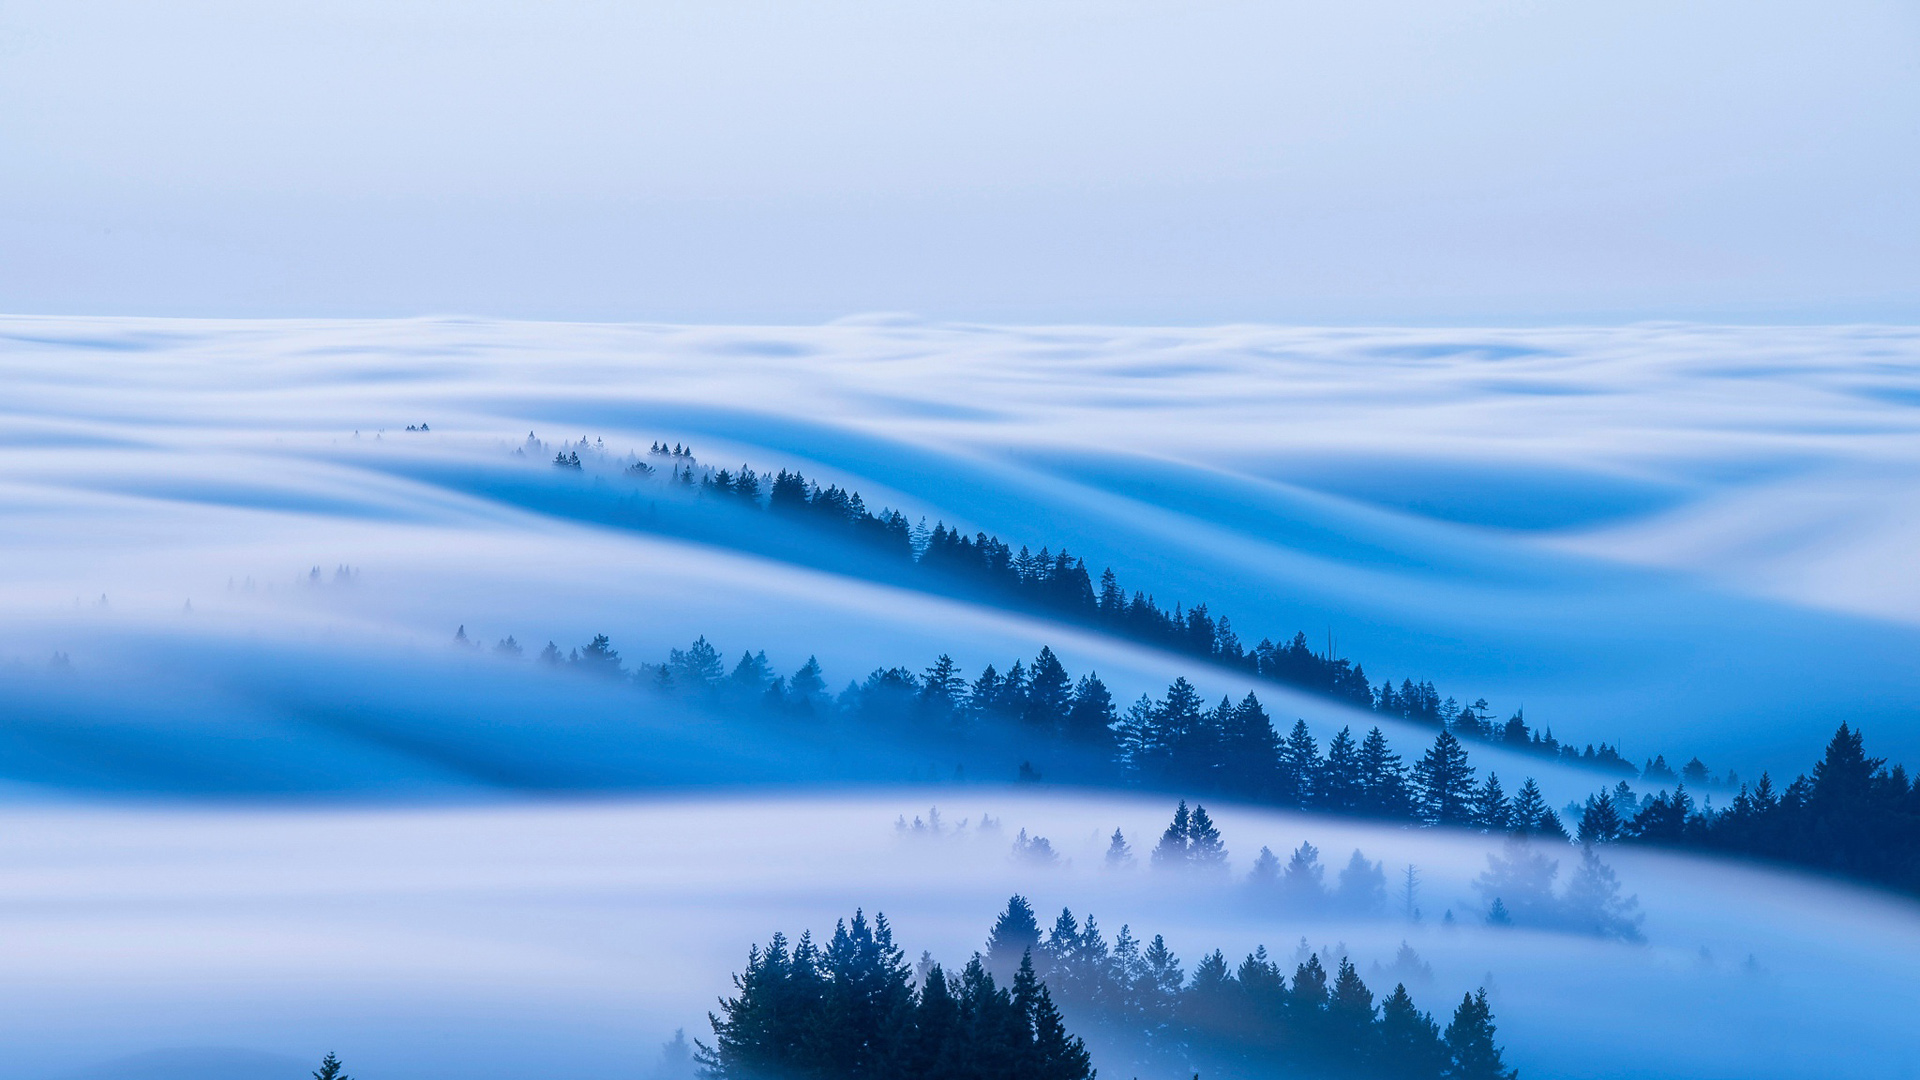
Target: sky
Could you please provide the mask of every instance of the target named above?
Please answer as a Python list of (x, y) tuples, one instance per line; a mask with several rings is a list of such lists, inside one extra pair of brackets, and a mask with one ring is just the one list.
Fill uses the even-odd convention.
[(1140, 3), (444, 3), (137, 3), (0, 4), (0, 312), (274, 317), (465, 314), (522, 318), (723, 322), (821, 321), (856, 312), (907, 311), (929, 318), (1021, 322), (1538, 323), (1682, 318), (1755, 322), (1908, 321), (1920, 314), (1920, 59), (1920, 10), (1910, 3)]

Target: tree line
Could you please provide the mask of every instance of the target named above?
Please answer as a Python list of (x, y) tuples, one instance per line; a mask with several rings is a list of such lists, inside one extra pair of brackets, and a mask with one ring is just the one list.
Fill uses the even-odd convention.
[[(832, 536), (869, 547), (886, 560), (1021, 609), (1039, 611), (1384, 714), (1452, 731), (1457, 735), (1632, 775), (1642, 771), (1605, 743), (1580, 747), (1558, 741), (1550, 729), (1534, 730), (1519, 711), (1501, 722), (1481, 697), (1469, 703), (1440, 695), (1431, 681), (1406, 679), (1396, 688), (1390, 678), (1373, 687), (1360, 663), (1337, 655), (1330, 641), (1324, 650), (1314, 649), (1303, 631), (1277, 641), (1269, 636), (1246, 645), (1226, 615), (1215, 616), (1206, 602), (1163, 608), (1151, 593), (1123, 588), (1111, 566), (1103, 569), (1096, 582), (1082, 558), (1044, 544), (1037, 553), (980, 530), (971, 535), (937, 520), (931, 528), (892, 508), (870, 509), (858, 492), (810, 480), (797, 470), (757, 471), (744, 463), (736, 470), (701, 464), (689, 445), (656, 441), (648, 449), (652, 464), (633, 456), (625, 471), (635, 478), (655, 477), (686, 490), (754, 510), (762, 510)], [(606, 456), (604, 444), (584, 440), (556, 452), (554, 467), (571, 471), (582, 470), (581, 453)]]
[(710, 1019), (714, 1043), (698, 1045), (694, 1056), (707, 1080), (1092, 1080), (1093, 1062), (1086, 1040), (1068, 1031), (1069, 1022), (1091, 1034), (1110, 1074), (1240, 1078), (1298, 1075), (1405, 1080), (1514, 1080), (1518, 1072), (1506, 1068), (1484, 990), (1464, 996), (1445, 1029), (1415, 1006), (1403, 982), (1379, 1002), (1344, 956), (1330, 975), (1317, 953), (1303, 959), (1289, 978), (1262, 946), (1235, 967), (1217, 949), (1196, 964), (1190, 977), (1160, 934), (1143, 943), (1124, 926), (1110, 942), (1090, 916), (1083, 924), (1065, 909), (1044, 936), (1027, 899), (1015, 895), (992, 925), (985, 947), (953, 974), (925, 953), (910, 966), (884, 917), (842, 919), (824, 947), (804, 933), (793, 943), (780, 934), (749, 952), (746, 968)]
[[(1280, 807), (1595, 844), (1626, 842), (1698, 848), (1799, 865), (1920, 893), (1920, 788), (1901, 767), (1867, 755), (1860, 734), (1843, 724), (1812, 771), (1778, 791), (1768, 774), (1746, 786), (1722, 809), (1696, 802), (1686, 787), (1706, 774), (1696, 757), (1679, 776), (1657, 759), (1647, 775), (1663, 786), (1639, 793), (1625, 780), (1562, 812), (1549, 805), (1532, 777), (1511, 792), (1493, 769), (1481, 774), (1464, 743), (1445, 726), (1411, 763), (1396, 751), (1378, 725), (1359, 737), (1347, 726), (1322, 746), (1302, 719), (1282, 736), (1255, 692), (1209, 705), (1189, 680), (1177, 677), (1159, 700), (1145, 694), (1122, 710), (1096, 671), (1075, 678), (1045, 645), (1031, 662), (1017, 660), (1002, 674), (990, 663), (972, 680), (944, 653), (920, 673), (903, 667), (879, 668), (834, 694), (814, 656), (788, 677), (776, 674), (764, 652), (745, 651), (730, 669), (704, 636), (659, 662), (627, 667), (605, 634), (564, 653), (551, 641), (538, 653), (540, 662), (735, 709), (745, 707), (794, 718), (839, 718), (960, 746), (978, 731), (1011, 732), (1038, 758), (1059, 751), (1096, 764), (1093, 782), (1221, 795)], [(521, 656), (524, 648), (510, 636), (493, 647), (502, 656)], [(461, 627), (455, 643), (478, 648)], [(1039, 778), (1041, 770), (1029, 766), (1022, 777)]]

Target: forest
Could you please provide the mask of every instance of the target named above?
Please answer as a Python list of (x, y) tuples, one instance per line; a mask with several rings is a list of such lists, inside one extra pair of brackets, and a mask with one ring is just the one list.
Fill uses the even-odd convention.
[(1222, 1078), (1277, 1077), (1510, 1080), (1484, 990), (1464, 996), (1445, 1028), (1414, 1004), (1403, 982), (1378, 1002), (1347, 957), (1331, 973), (1316, 953), (1297, 963), (1290, 979), (1262, 946), (1235, 966), (1217, 949), (1194, 965), (1190, 976), (1160, 934), (1143, 942), (1124, 926), (1109, 941), (1091, 918), (1079, 923), (1067, 910), (1044, 935), (1028, 900), (1016, 894), (991, 926), (984, 948), (953, 973), (925, 953), (911, 965), (884, 915), (841, 920), (823, 945), (804, 932), (793, 941), (780, 934), (753, 950), (711, 1023), (714, 1038), (693, 1055), (707, 1080), (1091, 1080), (1093, 1042), (1107, 1075)]
[[(816, 722), (835, 719), (955, 747), (984, 732), (1008, 735), (1030, 755), (1019, 777), (1041, 780), (1050, 754), (1092, 771), (1055, 773), (1055, 779), (1217, 795), (1286, 808), (1591, 844), (1632, 843), (1701, 849), (1784, 863), (1920, 894), (1920, 790), (1903, 767), (1868, 756), (1861, 734), (1843, 723), (1811, 770), (1778, 790), (1768, 774), (1741, 788), (1722, 809), (1695, 800), (1685, 785), (1707, 779), (1698, 757), (1678, 776), (1657, 757), (1640, 777), (1652, 790), (1637, 792), (1626, 779), (1557, 811), (1530, 777), (1511, 791), (1494, 770), (1479, 771), (1453, 727), (1443, 724), (1431, 743), (1409, 762), (1376, 725), (1359, 737), (1344, 727), (1323, 748), (1302, 719), (1281, 734), (1255, 693), (1210, 704), (1187, 678), (1178, 677), (1159, 700), (1143, 695), (1122, 709), (1095, 671), (1075, 678), (1046, 645), (1030, 662), (1015, 660), (1003, 674), (989, 664), (970, 681), (947, 654), (918, 673), (903, 667), (877, 669), (834, 695), (817, 660), (811, 657), (789, 677), (776, 674), (763, 652), (744, 652), (730, 669), (704, 637), (656, 662), (628, 668), (605, 634), (564, 653), (550, 641), (535, 658), (540, 664), (634, 684), (657, 693), (715, 706)], [(493, 645), (494, 654), (517, 658), (525, 651), (512, 636)], [(454, 643), (478, 649), (461, 626)]]
[[(1063, 547), (1015, 548), (997, 536), (978, 531), (971, 536), (938, 520), (931, 528), (895, 509), (870, 510), (858, 492), (810, 481), (798, 471), (761, 472), (744, 464), (736, 470), (701, 465), (689, 446), (655, 441), (648, 452), (655, 465), (632, 455), (624, 470), (629, 477), (657, 479), (687, 491), (778, 516), (838, 540), (856, 543), (941, 582), (1019, 609), (1045, 613), (1385, 714), (1454, 731), (1457, 735), (1630, 774), (1640, 771), (1608, 745), (1563, 746), (1549, 730), (1533, 731), (1518, 712), (1501, 722), (1481, 697), (1469, 703), (1441, 695), (1430, 680), (1370, 683), (1362, 665), (1336, 654), (1332, 645), (1316, 652), (1303, 631), (1279, 641), (1267, 636), (1247, 646), (1226, 615), (1214, 616), (1206, 602), (1164, 608), (1152, 594), (1124, 589), (1111, 566), (1103, 569), (1096, 584), (1084, 561)], [(605, 447), (582, 441), (554, 453), (553, 466), (571, 472), (585, 469), (581, 455), (606, 457)], [(540, 454), (547, 448), (529, 438)]]

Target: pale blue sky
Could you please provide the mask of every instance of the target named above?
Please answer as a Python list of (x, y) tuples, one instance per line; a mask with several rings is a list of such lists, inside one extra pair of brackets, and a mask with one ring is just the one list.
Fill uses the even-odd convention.
[(465, 313), (556, 318), (809, 321), (876, 309), (985, 320), (1510, 322), (1671, 317), (1810, 320), (1920, 319), (1920, 10), (1913, 3), (1083, 2), (546, 3), (0, 3), (0, 311), (244, 315)]

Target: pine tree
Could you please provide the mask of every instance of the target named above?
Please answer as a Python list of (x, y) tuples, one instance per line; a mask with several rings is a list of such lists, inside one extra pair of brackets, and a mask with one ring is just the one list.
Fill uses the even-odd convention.
[(612, 648), (607, 635), (599, 634), (588, 644), (573, 654), (572, 662), (578, 669), (597, 675), (608, 677), (618, 677), (622, 672), (621, 661), (617, 652)]
[(823, 709), (827, 702), (827, 690), (821, 667), (816, 658), (810, 655), (807, 661), (787, 682), (786, 699), (792, 709), (803, 714), (809, 714)]
[(1376, 1011), (1373, 995), (1360, 978), (1349, 959), (1342, 956), (1328, 1001), (1326, 1032), (1328, 1044), (1326, 1057), (1339, 1070), (1349, 1072), (1357, 1069), (1372, 1049)]
[(1584, 846), (1611, 842), (1621, 837), (1623, 824), (1614, 800), (1609, 794), (1603, 792), (1599, 795), (1589, 797), (1582, 812), (1577, 838)]
[[(1156, 749), (1164, 753), (1171, 753), (1186, 745), (1193, 732), (1202, 722), (1203, 702), (1197, 690), (1183, 677), (1179, 677), (1169, 687), (1165, 698), (1155, 709), (1153, 720), (1156, 728)], [(1180, 771), (1185, 772), (1185, 763), (1171, 763)]]
[[(1537, 835), (1549, 832), (1549, 820), (1553, 812), (1546, 802), (1535, 780), (1529, 776), (1512, 800), (1509, 827), (1514, 832), (1524, 835)], [(1558, 829), (1557, 817), (1551, 817), (1551, 824)]]
[(1152, 865), (1159, 868), (1183, 869), (1191, 864), (1189, 829), (1191, 814), (1185, 801), (1181, 800), (1173, 818), (1151, 854)]
[(1328, 811), (1345, 814), (1354, 813), (1361, 808), (1365, 785), (1364, 768), (1359, 748), (1355, 743), (1349, 727), (1343, 727), (1329, 743), (1315, 805)]
[(1437, 825), (1465, 825), (1472, 821), (1473, 769), (1468, 763), (1466, 751), (1450, 732), (1442, 731), (1414, 769), (1414, 782), (1423, 819)]
[(1440, 1080), (1449, 1065), (1449, 1056), (1439, 1028), (1431, 1016), (1417, 1009), (1402, 982), (1382, 1004), (1380, 1028), (1374, 1062), (1375, 1074), (1395, 1080)]
[(1271, 721), (1255, 694), (1249, 692), (1238, 705), (1233, 707), (1224, 724), (1224, 753), (1229, 790), (1249, 796), (1260, 796), (1273, 788), (1279, 768), (1280, 743)]
[(1115, 870), (1129, 868), (1134, 864), (1135, 858), (1130, 845), (1119, 828), (1116, 828), (1111, 837), (1104, 861), (1106, 868)]
[(1583, 844), (1581, 863), (1569, 882), (1562, 904), (1566, 917), (1577, 929), (1599, 936), (1628, 941), (1643, 941), (1639, 926), (1644, 917), (1637, 912), (1637, 897), (1621, 897), (1619, 882), (1613, 870), (1600, 860), (1592, 844)]
[(1114, 727), (1117, 718), (1111, 693), (1095, 672), (1080, 679), (1074, 689), (1066, 720), (1066, 735), (1074, 741), (1097, 749), (1110, 749), (1115, 744)]
[(1502, 898), (1495, 896), (1486, 916), (1486, 921), (1489, 926), (1506, 927), (1513, 925), (1513, 919)]
[(930, 713), (940, 716), (952, 716), (961, 706), (966, 690), (966, 683), (953, 659), (943, 652), (926, 670), (921, 681), (920, 697), (923, 704)]
[(352, 1080), (343, 1071), (342, 1064), (333, 1052), (329, 1051), (324, 1057), (319, 1069), (312, 1073), (313, 1080)]
[(1483, 785), (1474, 793), (1471, 810), (1473, 823), (1482, 829), (1491, 832), (1507, 831), (1512, 823), (1512, 810), (1496, 774), (1490, 770)]
[(679, 685), (690, 688), (711, 686), (720, 679), (725, 670), (719, 652), (701, 635), (687, 650), (672, 649), (669, 654), (668, 665)]
[(1137, 782), (1152, 779), (1160, 769), (1160, 753), (1163, 742), (1160, 736), (1156, 707), (1151, 698), (1144, 694), (1127, 710), (1115, 728), (1116, 756), (1124, 775)]
[(1317, 847), (1304, 841), (1292, 854), (1280, 876), (1280, 892), (1289, 908), (1296, 912), (1309, 913), (1322, 910), (1328, 897), (1324, 882), (1324, 867), (1319, 863)]
[(1337, 907), (1345, 913), (1367, 916), (1384, 914), (1386, 906), (1386, 882), (1383, 864), (1369, 861), (1360, 850), (1355, 849), (1350, 857), (1349, 863), (1340, 872), (1334, 898)]
[(1248, 883), (1256, 888), (1264, 891), (1278, 888), (1281, 878), (1282, 864), (1268, 846), (1262, 846), (1249, 873)]
[(1068, 1034), (1061, 1016), (1047, 987), (1040, 986), (1032, 1016), (1036, 1065), (1032, 1074), (1033, 1080), (1094, 1080), (1091, 1059), (1082, 1039)]
[(1474, 881), (1473, 886), (1491, 904), (1498, 901), (1516, 923), (1530, 926), (1549, 925), (1555, 920), (1556, 906), (1553, 886), (1559, 863), (1534, 848), (1522, 838), (1509, 836), (1500, 853), (1487, 855), (1488, 869)]
[(1297, 720), (1280, 751), (1280, 763), (1275, 785), (1277, 798), (1283, 806), (1301, 808), (1311, 805), (1315, 795), (1315, 787), (1320, 769), (1320, 759), (1317, 745), (1304, 720)]
[(1068, 713), (1073, 699), (1073, 685), (1068, 673), (1050, 648), (1044, 644), (1033, 664), (1027, 686), (1022, 717), (1029, 729), (1051, 735), (1063, 734), (1067, 727)]
[(1188, 823), (1188, 843), (1187, 856), (1189, 864), (1196, 869), (1214, 871), (1225, 871), (1227, 863), (1227, 853), (1220, 834), (1202, 805), (1196, 804)]
[(1412, 796), (1407, 781), (1407, 772), (1400, 756), (1392, 751), (1381, 729), (1374, 726), (1363, 741), (1359, 753), (1361, 773), (1360, 811), (1369, 815), (1394, 820), (1405, 820), (1413, 816)]
[(1443, 1036), (1453, 1065), (1447, 1074), (1450, 1080), (1512, 1080), (1519, 1074), (1505, 1067), (1500, 1049), (1494, 1041), (1495, 1030), (1485, 990), (1481, 989), (1477, 993), (1466, 995)]
[(1040, 931), (1033, 908), (1025, 898), (1019, 895), (1010, 897), (1006, 910), (999, 916), (990, 932), (984, 961), (990, 971), (1014, 972), (1021, 957), (1038, 946), (1040, 942)]

